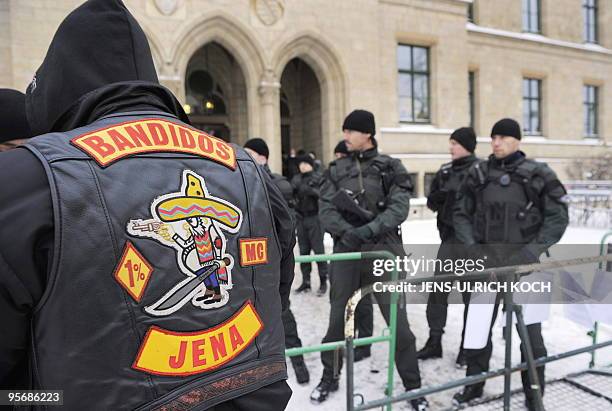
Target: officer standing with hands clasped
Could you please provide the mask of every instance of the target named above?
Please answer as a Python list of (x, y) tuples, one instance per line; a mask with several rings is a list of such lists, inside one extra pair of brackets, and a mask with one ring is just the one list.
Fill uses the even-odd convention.
[[(298, 243), (301, 255), (308, 255), (312, 252), (316, 254), (325, 254), (323, 239), (324, 233), (321, 227), (318, 213), (319, 209), (319, 188), (322, 178), (322, 174), (314, 169), (315, 161), (310, 154), (302, 154), (296, 158), (299, 171), (291, 180), (296, 200), (295, 212), (296, 210)], [(302, 283), (296, 291), (301, 292), (311, 291), (311, 276), (312, 263), (300, 263), (302, 274)], [(317, 294), (322, 297), (327, 290), (328, 265), (326, 261), (317, 262), (320, 284)]]
[[(506, 118), (495, 123), (491, 132), (491, 144), (493, 152), (487, 160), (478, 162), (471, 167), (457, 195), (453, 218), (457, 238), (463, 243), (474, 258), (479, 258), (486, 253), (488, 267), (517, 265), (538, 262), (540, 255), (560, 240), (568, 224), (568, 208), (565, 199), (566, 191), (554, 172), (546, 164), (529, 159), (520, 149), (521, 133), (519, 124), (514, 120)], [(488, 341), (483, 349), (465, 349), (468, 376), (488, 371), (492, 351), (491, 330), (497, 314), (500, 297), (498, 293), (489, 329)], [(536, 359), (547, 355), (541, 331), (541, 323), (527, 325), (528, 337)], [(483, 394), (484, 382), (467, 386), (453, 397), (456, 404), (465, 403)], [(529, 410), (534, 409), (534, 395), (527, 371), (522, 371), (521, 377), (526, 398), (526, 405)], [(542, 395), (544, 390), (544, 365), (536, 369)], [(522, 360), (526, 361), (521, 346)]]
[[(0, 339), (0, 387), (29, 354), (29, 382), (23, 389), (63, 390), (63, 410), (161, 410), (166, 409), (283, 410), (289, 400), (281, 312), (287, 308), (293, 273), (295, 236), (288, 208), (270, 178), (244, 150), (193, 128), (173, 93), (159, 84), (147, 39), (140, 26), (121, 0), (89, 0), (69, 14), (61, 23), (26, 94), (26, 114), (34, 137), (25, 145), (0, 154), (0, 308), (3, 326), (9, 329)], [(46, 409), (58, 395), (36, 409)]]
[[(462, 127), (452, 133), (449, 140), (449, 149), (452, 161), (443, 165), (433, 179), (427, 201), (427, 205), (432, 211), (437, 212), (437, 225), (441, 241), (437, 256), (438, 260), (465, 258), (454, 232), (453, 211), (456, 194), (463, 179), (472, 165), (478, 160), (474, 153), (477, 144), (474, 130), (470, 127)], [(443, 353), (441, 341), (447, 318), (448, 300), (449, 292), (433, 292), (429, 294), (426, 312), (427, 319), (430, 329), (429, 337), (425, 345), (418, 353), (419, 359), (441, 358)], [(463, 293), (464, 309), (464, 323), (462, 331), (462, 341), (456, 361), (457, 367), (462, 367), (466, 365), (464, 353), (462, 348), (469, 297), (469, 293)], [(453, 274), (452, 272), (436, 271), (435, 275), (444, 275)]]
[[(350, 156), (335, 160), (330, 165), (321, 188), (319, 210), (322, 225), (334, 238), (334, 253), (360, 251), (364, 245), (372, 245), (379, 249), (392, 249), (401, 248), (401, 238), (398, 227), (404, 222), (408, 215), (412, 186), (409, 174), (399, 160), (378, 153), (375, 137), (375, 121), (372, 113), (364, 110), (355, 110), (348, 115), (344, 121), (342, 128)], [(333, 262), (330, 292), (331, 311), (329, 325), (323, 343), (342, 340), (344, 328), (344, 308), (353, 292), (374, 282), (372, 261), (355, 261)], [(414, 336), (410, 329), (404, 308), (398, 308), (396, 366), (406, 390), (419, 388), (421, 383)], [(321, 381), (311, 394), (311, 400), (316, 403), (324, 402), (330, 393), (338, 389), (338, 377), (334, 371), (336, 365), (341, 369), (341, 356), (337, 356), (338, 364), (334, 364), (334, 351), (321, 352), (324, 369)], [(380, 309), (387, 323), (389, 322), (390, 306), (385, 296), (376, 294)], [(421, 411), (426, 410), (428, 406), (425, 398), (419, 398), (411, 401), (412, 408)], [(376, 277), (377, 282), (388, 280), (389, 276)]]

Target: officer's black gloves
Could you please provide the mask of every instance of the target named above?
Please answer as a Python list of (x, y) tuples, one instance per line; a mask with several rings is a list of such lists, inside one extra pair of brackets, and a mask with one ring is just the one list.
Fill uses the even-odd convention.
[(439, 190), (433, 192), (429, 194), (428, 199), (429, 204), (434, 207), (434, 211), (436, 211), (442, 206), (443, 206), (446, 201), (448, 193), (448, 192), (443, 190)]
[(367, 243), (371, 241), (373, 237), (373, 233), (371, 229), (365, 225), (357, 228), (348, 230), (341, 236), (341, 244), (348, 250), (358, 251), (362, 245)]

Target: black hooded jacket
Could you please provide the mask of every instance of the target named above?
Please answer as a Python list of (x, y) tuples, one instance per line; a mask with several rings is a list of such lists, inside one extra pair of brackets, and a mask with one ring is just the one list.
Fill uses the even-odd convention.
[[(26, 106), (28, 120), (35, 135), (65, 131), (87, 125), (110, 113), (147, 112), (160, 112), (172, 115), (185, 123), (189, 121), (180, 104), (171, 92), (159, 84), (147, 40), (141, 28), (120, 0), (90, 0), (75, 10), (62, 22), (41, 65), (27, 91)], [(54, 230), (51, 194), (46, 174), (40, 161), (27, 149), (18, 148), (0, 155), (0, 290), (0, 389), (15, 388), (28, 388), (30, 376), (22, 374), (28, 369), (27, 358), (30, 315), (45, 290), (54, 248)], [(270, 179), (265, 179), (282, 251), (280, 290), (284, 307), (286, 306), (293, 276), (293, 246), (295, 242), (291, 228), (290, 218), (281, 195)]]

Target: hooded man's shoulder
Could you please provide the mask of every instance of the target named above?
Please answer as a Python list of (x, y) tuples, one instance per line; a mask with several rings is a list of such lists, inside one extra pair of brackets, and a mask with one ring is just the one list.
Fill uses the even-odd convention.
[[(0, 153), (0, 186), (3, 188), (0, 191), (0, 198), (4, 199), (8, 196), (12, 196), (18, 194), (27, 194), (35, 189), (45, 189), (49, 192), (49, 187), (46, 173), (42, 164), (35, 156), (32, 152), (24, 148), (17, 148), (12, 150)], [(19, 184), (15, 184), (18, 180)]]
[(3, 234), (0, 238), (0, 251), (8, 263), (26, 286), (36, 302), (42, 294), (49, 261), (45, 261), (47, 254), (41, 250), (53, 250), (53, 212), (50, 187), (43, 165), (30, 151), (24, 148), (17, 148), (0, 154), (0, 205), (0, 224)]

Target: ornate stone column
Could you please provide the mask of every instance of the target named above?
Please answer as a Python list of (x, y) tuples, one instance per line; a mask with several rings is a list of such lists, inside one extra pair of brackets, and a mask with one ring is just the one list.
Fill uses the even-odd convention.
[(270, 168), (275, 172), (280, 174), (282, 172), (281, 143), (280, 116), (280, 82), (271, 70), (266, 70), (261, 80), (258, 88), (261, 119), (260, 127), (261, 135), (260, 137), (266, 140), (270, 150), (269, 163)]

